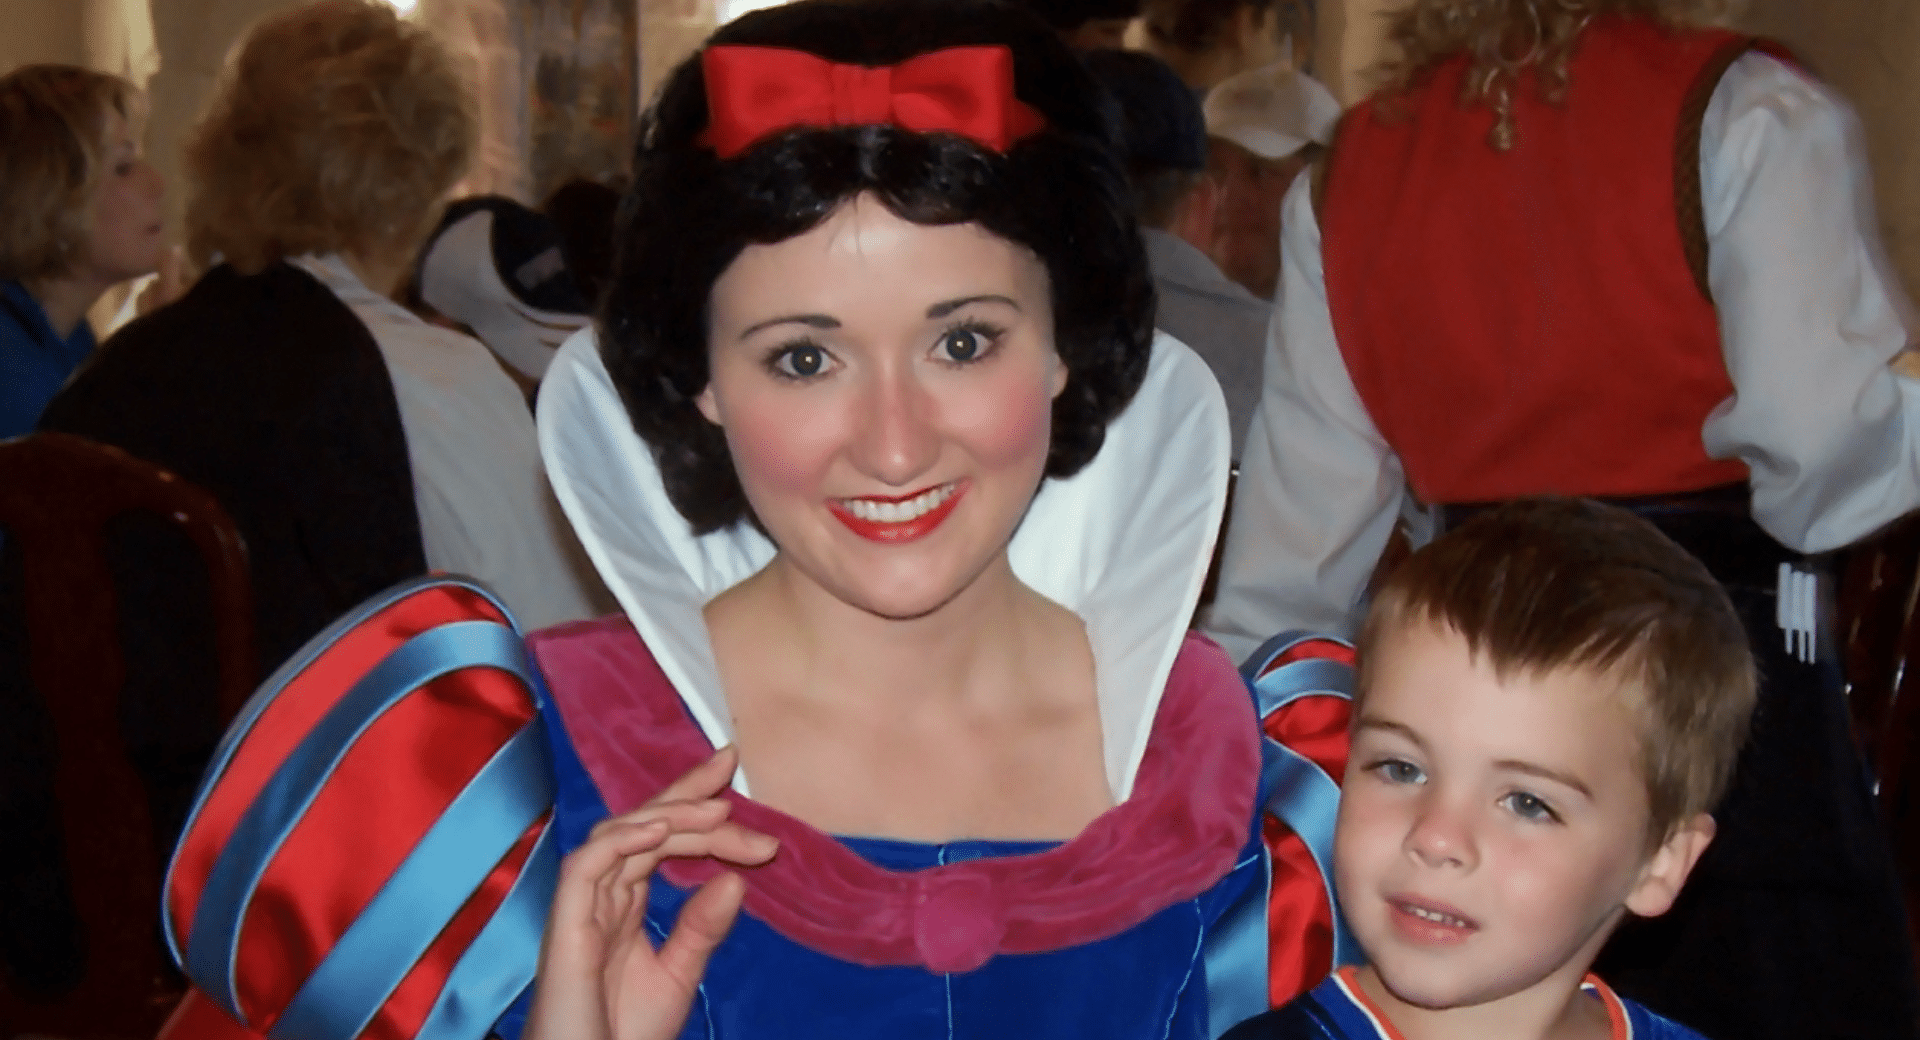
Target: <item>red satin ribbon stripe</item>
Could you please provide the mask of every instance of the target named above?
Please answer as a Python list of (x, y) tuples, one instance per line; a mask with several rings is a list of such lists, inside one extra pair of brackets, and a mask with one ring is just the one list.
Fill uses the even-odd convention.
[(773, 47), (719, 45), (708, 47), (701, 57), (711, 121), (699, 139), (724, 159), (733, 158), (766, 136), (795, 127), (826, 127), (890, 124), (921, 133), (946, 132), (959, 134), (999, 153), (1045, 125), (1045, 118), (1015, 97), (1013, 54), (1002, 45), (946, 48), (885, 67), (838, 64), (802, 51)]
[[(269, 1030), (305, 980), (443, 812), (492, 756), (530, 720), (535, 710), (517, 678), (490, 668), (465, 668), (430, 682), (396, 705), (358, 737), (263, 874), (240, 932), (236, 994), (249, 1025)], [(214, 788), (180, 853), (167, 901), (184, 947), (205, 881), (243, 813), (294, 747), (369, 669), (410, 638), (445, 622), (479, 619), (506, 622), (485, 598), (467, 589), (436, 585), (397, 601), (346, 633), (289, 683), (261, 714)], [(506, 893), (526, 856), (537, 826), (493, 872), (369, 1026), (367, 1037), (407, 1037), (424, 1021), (446, 973)], [(185, 1007), (181, 1027), (203, 1016)]]
[[(1318, 983), (1331, 971), (1334, 945), (1333, 916), (1317, 866), (1304, 841), (1278, 818), (1266, 814), (1262, 820), (1262, 838), (1273, 859), (1273, 882), (1269, 897), (1267, 919), (1269, 935), (1269, 995), (1272, 1006), (1279, 1007)], [(1348, 755), (1351, 703), (1331, 695), (1305, 698), (1267, 716), (1261, 723), (1265, 735), (1308, 758), (1336, 780), (1342, 779)], [(1301, 642), (1270, 662), (1263, 674), (1305, 658), (1331, 659), (1351, 666), (1355, 660), (1353, 649), (1337, 641), (1316, 639)]]

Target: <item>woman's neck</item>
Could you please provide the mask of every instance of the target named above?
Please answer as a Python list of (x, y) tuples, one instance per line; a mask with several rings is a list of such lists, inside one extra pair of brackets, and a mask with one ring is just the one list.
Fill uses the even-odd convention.
[(1020, 582), (1003, 556), (946, 603), (922, 616), (906, 619), (882, 617), (843, 601), (778, 558), (738, 589), (741, 609), (752, 613), (763, 639), (772, 633), (780, 656), (801, 665), (841, 695), (870, 699), (874, 708), (905, 698), (920, 706), (972, 704), (976, 708), (991, 708), (987, 702), (1008, 692), (999, 679), (1033, 636), (1033, 627), (1048, 610), (1065, 613)]
[(23, 283), (25, 288), (41, 306), (55, 332), (62, 341), (70, 338), (89, 310), (109, 286), (84, 277), (69, 277)]
[(743, 765), (758, 799), (827, 832), (927, 841), (974, 837), (1064, 841), (1113, 804), (1105, 770), (1094, 661), (1079, 617), (1021, 584), (1003, 556), (947, 603), (923, 616), (907, 619), (881, 618), (842, 601), (777, 558), (772, 565), (711, 603), (706, 611)]
[(354, 252), (342, 251), (339, 255), (343, 263), (368, 288), (379, 295), (391, 298), (396, 295), (410, 268), (412, 255), (409, 250), (394, 249), (385, 251), (375, 250)]

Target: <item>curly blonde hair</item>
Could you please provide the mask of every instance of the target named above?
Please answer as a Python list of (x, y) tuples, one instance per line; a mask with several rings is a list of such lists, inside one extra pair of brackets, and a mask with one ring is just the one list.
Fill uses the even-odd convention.
[(1391, 16), (1387, 35), (1398, 55), (1382, 64), (1378, 71), (1384, 99), (1405, 95), (1442, 61), (1463, 53), (1471, 62), (1463, 87), (1463, 103), (1488, 105), (1497, 115), (1488, 143), (1499, 152), (1511, 149), (1514, 138), (1513, 91), (1523, 70), (1533, 69), (1542, 98), (1556, 104), (1564, 100), (1569, 81), (1568, 65), (1578, 36), (1593, 19), (1606, 14), (1649, 18), (1677, 27), (1712, 24), (1724, 16), (1725, 0), (1415, 0)]
[(33, 280), (65, 277), (87, 246), (92, 199), (106, 163), (107, 114), (110, 110), (128, 118), (135, 91), (131, 84), (121, 78), (65, 65), (30, 65), (0, 77), (0, 205), (0, 280)]
[(467, 169), (474, 145), (476, 119), (467, 93), (444, 50), (421, 28), (401, 20), (388, 5), (366, 0), (324, 0), (262, 20), (249, 31), (187, 144), (185, 162), (190, 185), (187, 219), (189, 253), (203, 266), (217, 256), (248, 274), (286, 257), (316, 252), (376, 253), (411, 246), (428, 229), (442, 197)]

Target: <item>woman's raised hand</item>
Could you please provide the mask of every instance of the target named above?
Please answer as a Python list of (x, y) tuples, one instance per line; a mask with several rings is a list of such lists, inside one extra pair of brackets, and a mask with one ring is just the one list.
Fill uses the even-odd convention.
[(665, 857), (710, 857), (742, 866), (767, 862), (777, 850), (776, 840), (727, 821), (731, 804), (719, 797), (736, 768), (737, 755), (729, 746), (697, 766), (640, 809), (599, 823), (587, 841), (564, 860), (541, 955), (536, 997), (524, 1036), (529, 1040), (666, 1040), (679, 1034), (711, 952), (727, 934), (744, 896), (745, 882), (738, 874), (724, 873), (707, 882), (685, 903), (671, 934), (657, 952), (646, 934), (643, 921), (650, 875)]

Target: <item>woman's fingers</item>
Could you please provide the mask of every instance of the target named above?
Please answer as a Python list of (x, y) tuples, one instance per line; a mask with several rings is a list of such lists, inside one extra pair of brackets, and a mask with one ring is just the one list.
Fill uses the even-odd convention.
[(672, 830), (705, 830), (717, 826), (730, 814), (732, 804), (721, 798), (663, 801), (657, 799), (635, 810), (602, 820), (589, 832), (588, 843), (611, 839), (607, 836), (623, 830), (657, 820), (666, 821)]
[(745, 892), (745, 881), (737, 874), (727, 871), (704, 883), (683, 906), (673, 930), (658, 952), (660, 966), (690, 990), (698, 986), (712, 952), (726, 936), (738, 914)]
[(714, 797), (727, 787), (738, 765), (738, 754), (732, 746), (728, 745), (719, 749), (705, 761), (691, 769), (663, 791), (649, 804), (688, 799), (704, 799)]
[(664, 820), (643, 822), (621, 830), (610, 840), (584, 844), (563, 860), (551, 915), (553, 921), (583, 921), (594, 917), (610, 875), (616, 874), (627, 858), (661, 846), (668, 838), (672, 830)]
[(694, 834), (709, 836), (707, 845), (693, 846), (680, 841), (665, 856), (712, 856), (741, 865), (755, 865), (768, 861), (777, 849), (777, 840), (726, 820), (732, 806), (723, 800), (652, 805), (598, 824), (586, 844), (572, 855), (579, 856), (589, 849), (595, 849), (593, 869), (608, 870), (615, 858), (650, 851), (658, 842), (645, 828), (664, 824), (671, 836)]

